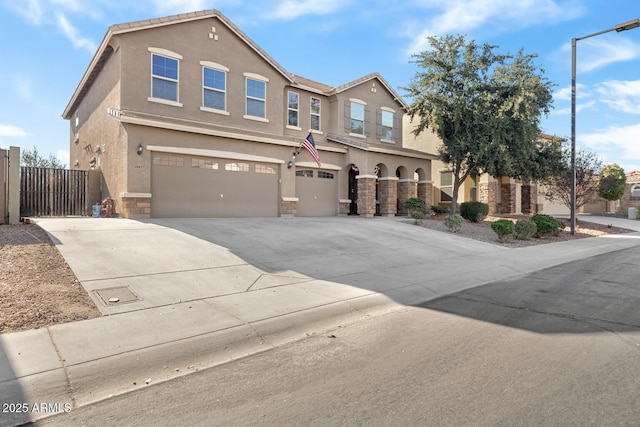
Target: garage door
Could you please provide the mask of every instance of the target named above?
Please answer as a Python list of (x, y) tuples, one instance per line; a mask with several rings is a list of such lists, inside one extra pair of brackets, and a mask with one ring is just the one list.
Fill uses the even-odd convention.
[(312, 169), (298, 168), (296, 171), (296, 197), (298, 198), (297, 207), (297, 216), (336, 216), (338, 212), (338, 195), (337, 176), (335, 171), (316, 170)]
[(270, 217), (278, 216), (278, 166), (274, 164), (160, 153), (153, 153), (152, 158), (151, 188), (152, 192), (151, 215), (155, 217)]

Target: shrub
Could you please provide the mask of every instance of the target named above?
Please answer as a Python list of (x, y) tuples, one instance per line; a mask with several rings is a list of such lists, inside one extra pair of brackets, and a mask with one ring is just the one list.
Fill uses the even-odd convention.
[(558, 220), (548, 215), (544, 214), (535, 214), (531, 219), (536, 225), (537, 231), (535, 236), (539, 236), (547, 234), (552, 234), (556, 236), (564, 229), (565, 225), (564, 221)]
[(444, 223), (447, 228), (450, 232), (457, 232), (461, 230), (464, 219), (462, 216), (458, 215), (450, 215), (445, 218)]
[(403, 204), (404, 208), (408, 211), (409, 216), (415, 219), (416, 223), (420, 223), (425, 217), (425, 211), (426, 205), (424, 199), (420, 198), (410, 198), (405, 200)]
[(442, 215), (447, 213), (448, 211), (448, 209), (446, 207), (438, 205), (432, 205), (431, 208), (431, 212), (436, 215)]
[(507, 240), (514, 232), (514, 224), (511, 220), (505, 219), (501, 219), (496, 221), (491, 224), (491, 229), (497, 234), (500, 241), (502, 242)]
[(516, 222), (514, 231), (514, 235), (516, 239), (523, 240), (528, 240), (536, 234), (537, 230), (536, 223), (531, 220), (525, 219), (521, 219)]
[(477, 222), (481, 221), (488, 215), (489, 209), (489, 205), (478, 201), (471, 201), (469, 202), (463, 202), (460, 207), (460, 215), (464, 218), (469, 220), (473, 222)]

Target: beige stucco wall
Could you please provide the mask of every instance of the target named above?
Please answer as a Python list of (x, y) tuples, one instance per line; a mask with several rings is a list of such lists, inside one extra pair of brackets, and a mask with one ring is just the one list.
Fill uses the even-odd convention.
[[(274, 134), (282, 134), (285, 125), (283, 110), (285, 105), (283, 88), (288, 82), (281, 73), (265, 61), (242, 40), (215, 18), (206, 19), (128, 33), (116, 37), (122, 41), (122, 72), (127, 78), (123, 79), (122, 106), (124, 110), (142, 111), (160, 116), (173, 117), (223, 125)], [(182, 103), (182, 107), (147, 101), (151, 94), (151, 53), (148, 48), (158, 48), (171, 51), (184, 57), (179, 62), (178, 102)], [(202, 100), (202, 61), (214, 62), (228, 68), (226, 91), (226, 98), (228, 115), (201, 110)], [(267, 78), (266, 109), (267, 122), (245, 118), (245, 73), (253, 73)], [(217, 36), (217, 40), (209, 38), (210, 34)]]
[(79, 119), (79, 129), (75, 132), (75, 111), (70, 120), (70, 168), (91, 169), (90, 160), (96, 159), (95, 168), (100, 168), (109, 179), (102, 183), (102, 197), (112, 197), (119, 192), (125, 190), (127, 183), (127, 173), (121, 166), (122, 162), (126, 162), (128, 156), (126, 130), (120, 126), (120, 122), (107, 113), (108, 109), (119, 109), (121, 92), (120, 80), (121, 62), (120, 51), (116, 45), (114, 51), (105, 63), (103, 68), (78, 107)]

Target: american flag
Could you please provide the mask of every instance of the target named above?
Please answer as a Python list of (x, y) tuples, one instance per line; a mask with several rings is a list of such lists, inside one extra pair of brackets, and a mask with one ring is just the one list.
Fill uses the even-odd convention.
[(321, 164), (318, 151), (317, 150), (311, 133), (309, 133), (305, 140), (302, 142), (302, 146), (309, 152), (316, 162), (319, 168), (320, 166), (321, 168)]

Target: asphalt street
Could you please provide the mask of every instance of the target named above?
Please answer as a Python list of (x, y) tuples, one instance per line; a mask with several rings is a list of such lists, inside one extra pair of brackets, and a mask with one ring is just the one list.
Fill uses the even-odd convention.
[(207, 425), (239, 426), (244, 425), (362, 425), (373, 426), (410, 425), (459, 426), (578, 425), (636, 425), (640, 415), (640, 363), (640, 318), (636, 309), (640, 302), (640, 284), (636, 278), (640, 249), (634, 247), (556, 266), (510, 280), (499, 281), (438, 298), (418, 306), (402, 308), (235, 361), (93, 404), (36, 423), (40, 426), (67, 425)]

